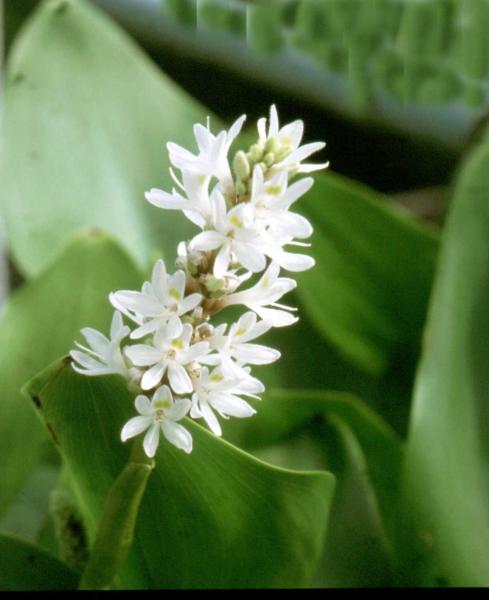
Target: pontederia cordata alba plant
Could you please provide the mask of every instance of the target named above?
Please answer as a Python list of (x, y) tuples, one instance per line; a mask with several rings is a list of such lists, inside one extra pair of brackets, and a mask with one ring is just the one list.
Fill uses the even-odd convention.
[[(145, 199), (160, 209), (181, 211), (200, 231), (193, 238), (178, 245), (177, 271), (170, 275), (163, 260), (158, 260), (154, 266), (151, 281), (144, 282), (140, 291), (121, 290), (110, 293), (110, 300), (115, 309), (109, 338), (90, 327), (82, 330), (86, 343), (71, 352), (74, 370), (89, 376), (112, 374), (123, 375), (136, 395), (135, 404), (137, 414), (124, 425), (120, 435), (123, 441), (145, 432), (143, 447), (148, 458), (155, 455), (161, 433), (171, 443), (188, 453), (192, 451), (192, 436), (180, 422), (185, 416), (204, 420), (215, 435), (222, 435), (219, 419), (251, 417), (256, 412), (247, 400), (258, 399), (265, 388), (252, 373), (252, 366), (272, 363), (280, 357), (279, 351), (257, 343), (257, 339), (271, 328), (295, 323), (294, 309), (278, 301), (297, 285), (294, 279), (281, 276), (281, 269), (298, 273), (312, 267), (315, 261), (308, 255), (289, 251), (290, 246), (309, 246), (302, 241), (311, 235), (313, 229), (307, 219), (291, 210), (295, 202), (312, 187), (312, 177), (294, 178), (298, 175), (325, 168), (327, 164), (303, 163), (309, 156), (324, 147), (323, 141), (302, 145), (303, 123), (300, 119), (280, 128), (276, 108), (272, 105), (268, 125), (265, 118), (258, 120), (258, 139), (247, 152), (238, 151), (230, 162), (230, 149), (245, 120), (243, 115), (226, 131), (213, 135), (208, 125), (196, 124), (193, 129), (199, 152), (194, 153), (173, 143), (167, 143), (175, 186), (171, 192), (151, 188)], [(243, 306), (244, 312), (236, 322), (213, 324), (214, 315), (232, 305)], [(124, 325), (122, 314), (132, 326)]]

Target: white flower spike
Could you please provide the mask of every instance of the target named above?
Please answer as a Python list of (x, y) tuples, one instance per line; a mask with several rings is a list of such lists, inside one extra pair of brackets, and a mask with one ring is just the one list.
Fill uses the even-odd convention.
[(165, 385), (156, 390), (151, 401), (144, 395), (138, 395), (134, 403), (139, 416), (130, 419), (124, 426), (121, 432), (121, 439), (124, 443), (128, 439), (136, 436), (147, 430), (143, 443), (143, 447), (147, 456), (151, 458), (155, 456), (159, 441), (160, 432), (162, 432), (165, 438), (172, 444), (188, 453), (192, 452), (192, 436), (182, 425), (177, 424), (187, 414), (191, 406), (191, 402), (187, 398), (174, 401), (170, 389)]
[[(176, 186), (169, 192), (153, 188), (144, 195), (152, 205), (165, 210), (179, 210), (200, 230), (192, 239), (182, 240), (177, 247), (176, 273), (168, 273), (163, 259), (155, 262), (151, 280), (144, 282), (140, 290), (119, 290), (110, 294), (109, 299), (115, 309), (109, 338), (91, 328), (81, 329), (89, 347), (79, 345), (71, 354), (76, 372), (90, 376), (118, 373), (127, 379), (129, 389), (137, 395), (135, 404), (138, 414), (124, 425), (120, 436), (123, 442), (144, 432), (143, 447), (148, 457), (155, 457), (161, 433), (172, 444), (188, 453), (192, 451), (192, 436), (179, 422), (187, 414), (193, 419), (203, 419), (214, 434), (220, 436), (222, 432), (219, 419), (252, 417), (256, 411), (243, 397), (259, 400), (265, 388), (252, 372), (255, 365), (267, 365), (280, 358), (279, 350), (254, 342), (271, 328), (290, 325), (297, 321), (293, 308), (277, 302), (297, 285), (292, 278), (279, 276), (281, 268), (293, 272), (305, 270), (315, 265), (313, 257), (288, 251), (287, 246), (309, 246), (302, 241), (313, 233), (310, 221), (290, 209), (314, 184), (310, 176), (292, 182), (295, 175), (325, 168), (327, 164), (308, 164), (302, 162), (325, 145), (320, 142), (301, 145), (304, 127), (301, 119), (280, 127), (276, 108), (272, 105), (269, 119), (258, 120), (258, 140), (246, 152), (239, 150), (230, 161), (228, 154), (246, 116), (239, 117), (229, 130), (213, 135), (208, 126), (194, 125), (198, 150), (194, 153), (172, 142), (167, 144), (171, 163), (180, 173), (169, 170)], [(242, 306), (246, 309), (234, 324), (212, 325), (213, 315), (230, 306)], [(255, 274), (260, 274), (257, 282), (244, 290), (242, 285)], [(122, 314), (132, 323), (131, 327), (123, 324)], [(151, 401), (142, 392), (154, 390)]]

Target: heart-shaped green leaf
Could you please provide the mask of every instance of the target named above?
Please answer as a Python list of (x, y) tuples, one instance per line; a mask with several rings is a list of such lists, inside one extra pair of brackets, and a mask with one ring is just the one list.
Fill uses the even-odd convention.
[(81, 0), (49, 0), (42, 3), (12, 49), (8, 66), (3, 144), (8, 150), (2, 158), (1, 193), (9, 240), (14, 258), (20, 269), (29, 276), (37, 274), (58, 255), (73, 233), (84, 227), (99, 227), (115, 235), (142, 265), (146, 266), (153, 254), (174, 256), (177, 243), (186, 237), (189, 223), (175, 211), (159, 212), (144, 199), (144, 191), (153, 187), (172, 188), (165, 143), (171, 140), (189, 147), (192, 142), (192, 124), (205, 119), (208, 113), (156, 69), (128, 36), (92, 5)]
[(410, 434), (408, 442), (406, 490), (409, 504), (414, 513), (418, 534), (435, 563), (435, 583), (447, 582), (459, 586), (489, 586), (489, 430), (488, 426), (489, 386), (489, 242), (489, 144), (487, 139), (465, 165), (456, 184), (440, 258), (440, 264), (431, 304), (422, 359), (416, 382)]
[[(134, 545), (117, 581), (117, 585), (130, 588), (138, 587), (165, 588), (286, 587), (307, 585), (314, 572), (322, 548), (334, 482), (333, 476), (327, 473), (301, 473), (274, 468), (259, 461), (209, 433), (189, 420), (186, 425), (194, 437), (194, 450), (189, 456), (163, 441), (156, 456), (156, 469), (149, 479), (136, 526)], [(42, 416), (54, 437), (72, 477), (74, 487), (92, 540), (99, 520), (105, 497), (113, 481), (128, 460), (129, 448), (120, 442), (120, 431), (127, 419), (134, 414), (133, 398), (119, 377), (88, 378), (77, 375), (67, 363), (56, 364), (33, 380), (28, 387), (29, 396), (38, 400)]]
[(108, 301), (108, 292), (125, 287), (140, 288), (141, 278), (127, 255), (114, 241), (96, 232), (90, 232), (76, 240), (46, 273), (18, 290), (11, 298), (0, 325), (0, 379), (1, 383), (0, 420), (0, 513), (6, 507), (40, 459), (49, 440), (30, 405), (21, 397), (20, 388), (30, 378), (60, 355), (68, 352), (79, 337), (79, 329), (86, 326), (94, 327), (106, 333), (109, 327), (112, 309)]
[(31, 591), (54, 590), (76, 590), (79, 575), (54, 557), (34, 546), (13, 537), (0, 535), (0, 591)]
[(397, 348), (411, 344), (417, 349), (425, 315), (438, 247), (437, 238), (433, 233), (386, 203), (381, 196), (360, 185), (337, 176), (317, 175), (314, 187), (298, 204), (314, 227), (311, 253), (316, 259), (316, 267), (300, 275), (297, 292), (309, 316), (326, 338), (332, 341), (345, 356), (370, 373), (377, 375), (383, 373)]
[(399, 482), (401, 455), (400, 441), (390, 428), (374, 413), (352, 395), (338, 392), (317, 392), (309, 390), (275, 390), (265, 396), (253, 421), (229, 422), (224, 433), (245, 449), (250, 449), (258, 456), (280, 466), (327, 469), (332, 471), (337, 478), (337, 486), (333, 503), (327, 539), (315, 584), (328, 587), (382, 586), (391, 585), (396, 580), (398, 555), (397, 548), (400, 518), (399, 503)]

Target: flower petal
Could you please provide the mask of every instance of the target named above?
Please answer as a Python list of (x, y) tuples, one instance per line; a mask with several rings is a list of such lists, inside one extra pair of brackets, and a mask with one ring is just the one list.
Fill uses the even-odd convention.
[(155, 456), (156, 452), (159, 442), (159, 436), (160, 428), (158, 423), (153, 423), (146, 434), (143, 443), (143, 447), (148, 457), (152, 458)]
[(151, 407), (151, 403), (147, 397), (143, 395), (138, 395), (135, 400), (135, 406), (138, 412), (142, 415), (147, 417), (153, 415), (153, 411)]
[(128, 346), (124, 349), (125, 353), (135, 366), (151, 366), (158, 362), (162, 359), (162, 351), (152, 346), (145, 344), (137, 344), (130, 346)]
[(160, 362), (159, 362), (146, 371), (143, 376), (141, 380), (141, 388), (144, 390), (149, 390), (153, 388), (159, 384), (166, 370), (166, 365)]
[(124, 443), (128, 439), (134, 437), (138, 435), (150, 427), (153, 420), (151, 416), (137, 416), (130, 419), (124, 426), (121, 432), (121, 439)]
[(192, 382), (187, 372), (183, 366), (173, 360), (168, 366), (168, 376), (169, 382), (172, 388), (176, 394), (181, 394), (190, 393), (193, 391), (193, 387)]
[(188, 453), (192, 452), (192, 436), (184, 427), (170, 420), (164, 419), (161, 423), (161, 428), (164, 435), (167, 440), (176, 447)]
[(187, 399), (182, 399), (180, 400), (176, 400), (172, 407), (166, 412), (166, 418), (172, 421), (178, 421), (182, 419), (189, 411), (191, 407), (191, 401)]

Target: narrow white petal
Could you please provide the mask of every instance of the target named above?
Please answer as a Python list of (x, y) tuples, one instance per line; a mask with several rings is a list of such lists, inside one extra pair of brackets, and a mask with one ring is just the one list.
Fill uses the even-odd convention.
[(302, 139), (304, 127), (304, 124), (302, 120), (298, 119), (286, 125), (280, 129), (279, 134), (280, 138), (289, 138), (293, 148), (297, 148), (299, 145)]
[(206, 342), (198, 342), (190, 346), (182, 355), (182, 363), (187, 364), (195, 360), (199, 359), (209, 352), (210, 348), (209, 343), (205, 341)]
[(121, 432), (121, 439), (124, 443), (128, 439), (134, 437), (138, 435), (150, 427), (153, 420), (151, 416), (136, 416), (128, 421), (124, 426)]
[(200, 406), (201, 412), (204, 419), (213, 433), (217, 436), (221, 436), (222, 430), (220, 425), (214, 413), (210, 407), (206, 402), (202, 402)]
[(196, 225), (202, 229), (204, 228), (206, 224), (206, 220), (202, 214), (196, 210), (192, 210), (186, 209), (182, 211), (186, 218)]
[(179, 194), (174, 192), (170, 193), (157, 189), (152, 189), (144, 194), (147, 201), (158, 208), (167, 209), (181, 210), (190, 206), (190, 202)]
[(113, 315), (111, 323), (110, 332), (110, 336), (111, 340), (116, 340), (114, 339), (120, 340), (124, 338), (129, 333), (130, 329), (126, 326), (124, 326), (122, 316), (120, 312), (116, 310)]
[(257, 124), (257, 128), (259, 136), (260, 141), (266, 141), (267, 137), (266, 128), (267, 119), (263, 117), (258, 120)]
[(143, 443), (144, 450), (148, 457), (152, 458), (155, 456), (156, 452), (159, 442), (159, 434), (160, 428), (158, 423), (154, 423), (149, 429), (145, 436)]
[(226, 273), (228, 269), (231, 258), (231, 250), (229, 242), (226, 242), (221, 248), (216, 257), (214, 263), (213, 271), (214, 275), (218, 278), (222, 278)]
[(130, 339), (139, 339), (143, 337), (156, 331), (165, 324), (165, 318), (156, 318), (144, 323), (130, 333)]
[(186, 399), (182, 399), (180, 400), (176, 400), (172, 407), (166, 412), (166, 417), (170, 420), (174, 421), (178, 421), (182, 419), (190, 410), (191, 404), (190, 400)]
[(180, 309), (179, 313), (182, 315), (189, 312), (198, 306), (202, 300), (203, 296), (198, 293), (193, 293), (183, 299), (183, 300), (180, 304)]
[(199, 149), (204, 151), (209, 149), (214, 139), (214, 137), (207, 128), (200, 124), (195, 124), (193, 128), (194, 135), (198, 145)]
[(284, 211), (281, 211), (274, 214), (270, 221), (271, 226), (275, 229), (277, 228), (285, 235), (290, 238), (297, 238), (301, 239), (306, 238), (312, 235), (313, 229), (309, 221), (304, 217), (296, 213)]
[(165, 264), (163, 260), (159, 258), (156, 262), (153, 268), (152, 275), (152, 287), (156, 295), (161, 302), (163, 302), (166, 294), (168, 277)]
[(103, 334), (96, 330), (92, 328), (82, 328), (81, 333), (85, 338), (91, 348), (98, 354), (103, 355), (110, 344), (110, 341)]
[(141, 380), (141, 388), (144, 390), (149, 390), (157, 386), (160, 382), (166, 370), (166, 366), (161, 362), (154, 365), (149, 369), (145, 372)]
[(135, 366), (149, 366), (154, 364), (161, 360), (162, 356), (162, 351), (145, 344), (136, 344), (131, 346), (128, 346), (124, 349), (126, 354)]
[(172, 421), (164, 419), (161, 424), (161, 428), (166, 439), (177, 448), (183, 450), (189, 454), (192, 450), (192, 436), (184, 427)]
[(308, 173), (328, 168), (330, 164), (328, 160), (326, 163), (316, 164), (307, 164), (305, 163), (301, 164), (298, 173)]
[(77, 362), (80, 366), (85, 368), (89, 370), (96, 370), (108, 368), (105, 364), (85, 353), (77, 350), (73, 350), (69, 353), (73, 360)]
[(326, 144), (323, 142), (314, 142), (312, 143), (306, 144), (300, 147), (291, 153), (281, 164), (288, 164), (286, 165), (298, 163), (308, 157), (312, 154), (324, 148)]
[(190, 243), (191, 248), (196, 250), (203, 251), (208, 251), (213, 250), (221, 246), (226, 240), (225, 236), (215, 231), (204, 231), (193, 238)]
[(273, 138), (278, 136), (279, 130), (279, 123), (277, 111), (276, 106), (272, 105), (270, 109), (269, 129), (268, 136), (269, 138)]
[(184, 327), (181, 321), (177, 315), (173, 315), (168, 322), (165, 334), (166, 338), (172, 340), (178, 338), (182, 333)]
[(264, 270), (266, 266), (265, 254), (252, 244), (242, 243), (235, 241), (232, 247), (238, 261), (243, 267), (252, 272), (260, 272)]
[(154, 405), (157, 401), (162, 400), (168, 401), (171, 405), (173, 402), (173, 397), (170, 389), (167, 385), (163, 385), (154, 392), (151, 403), (152, 407), (154, 407)]
[(212, 402), (213, 405), (218, 411), (224, 415), (240, 418), (252, 417), (256, 412), (246, 401), (232, 394), (220, 394), (213, 397)]
[(232, 125), (229, 130), (227, 136), (227, 150), (232, 142), (239, 134), (246, 119), (246, 115), (241, 115)]
[(288, 312), (281, 310), (268, 308), (261, 306), (257, 306), (247, 305), (252, 309), (265, 321), (269, 323), (274, 327), (280, 327), (292, 325), (298, 321), (298, 318)]
[(136, 410), (142, 415), (146, 417), (151, 416), (153, 413), (149, 399), (143, 395), (139, 395), (136, 397), (135, 404)]
[(160, 301), (155, 297), (141, 292), (124, 290), (113, 293), (113, 297), (119, 305), (138, 314), (146, 316), (156, 316), (161, 313), (164, 307)]
[(173, 361), (168, 366), (168, 377), (170, 384), (172, 388), (176, 394), (184, 394), (193, 392), (193, 387), (192, 382), (187, 372), (183, 366)]
[(310, 256), (301, 254), (297, 254), (284, 251), (278, 251), (274, 249), (272, 251), (268, 251), (269, 256), (279, 263), (282, 268), (294, 272), (300, 272), (312, 268), (315, 264), (315, 260)]
[(307, 177), (293, 183), (287, 190), (283, 196), (282, 202), (278, 203), (280, 207), (283, 203), (284, 208), (289, 208), (295, 201), (306, 193), (312, 186), (314, 182), (313, 177)]
[(237, 360), (247, 364), (253, 364), (258, 365), (271, 363), (279, 359), (281, 355), (278, 350), (257, 344), (242, 343), (244, 344), (235, 344), (233, 348), (233, 355)]

